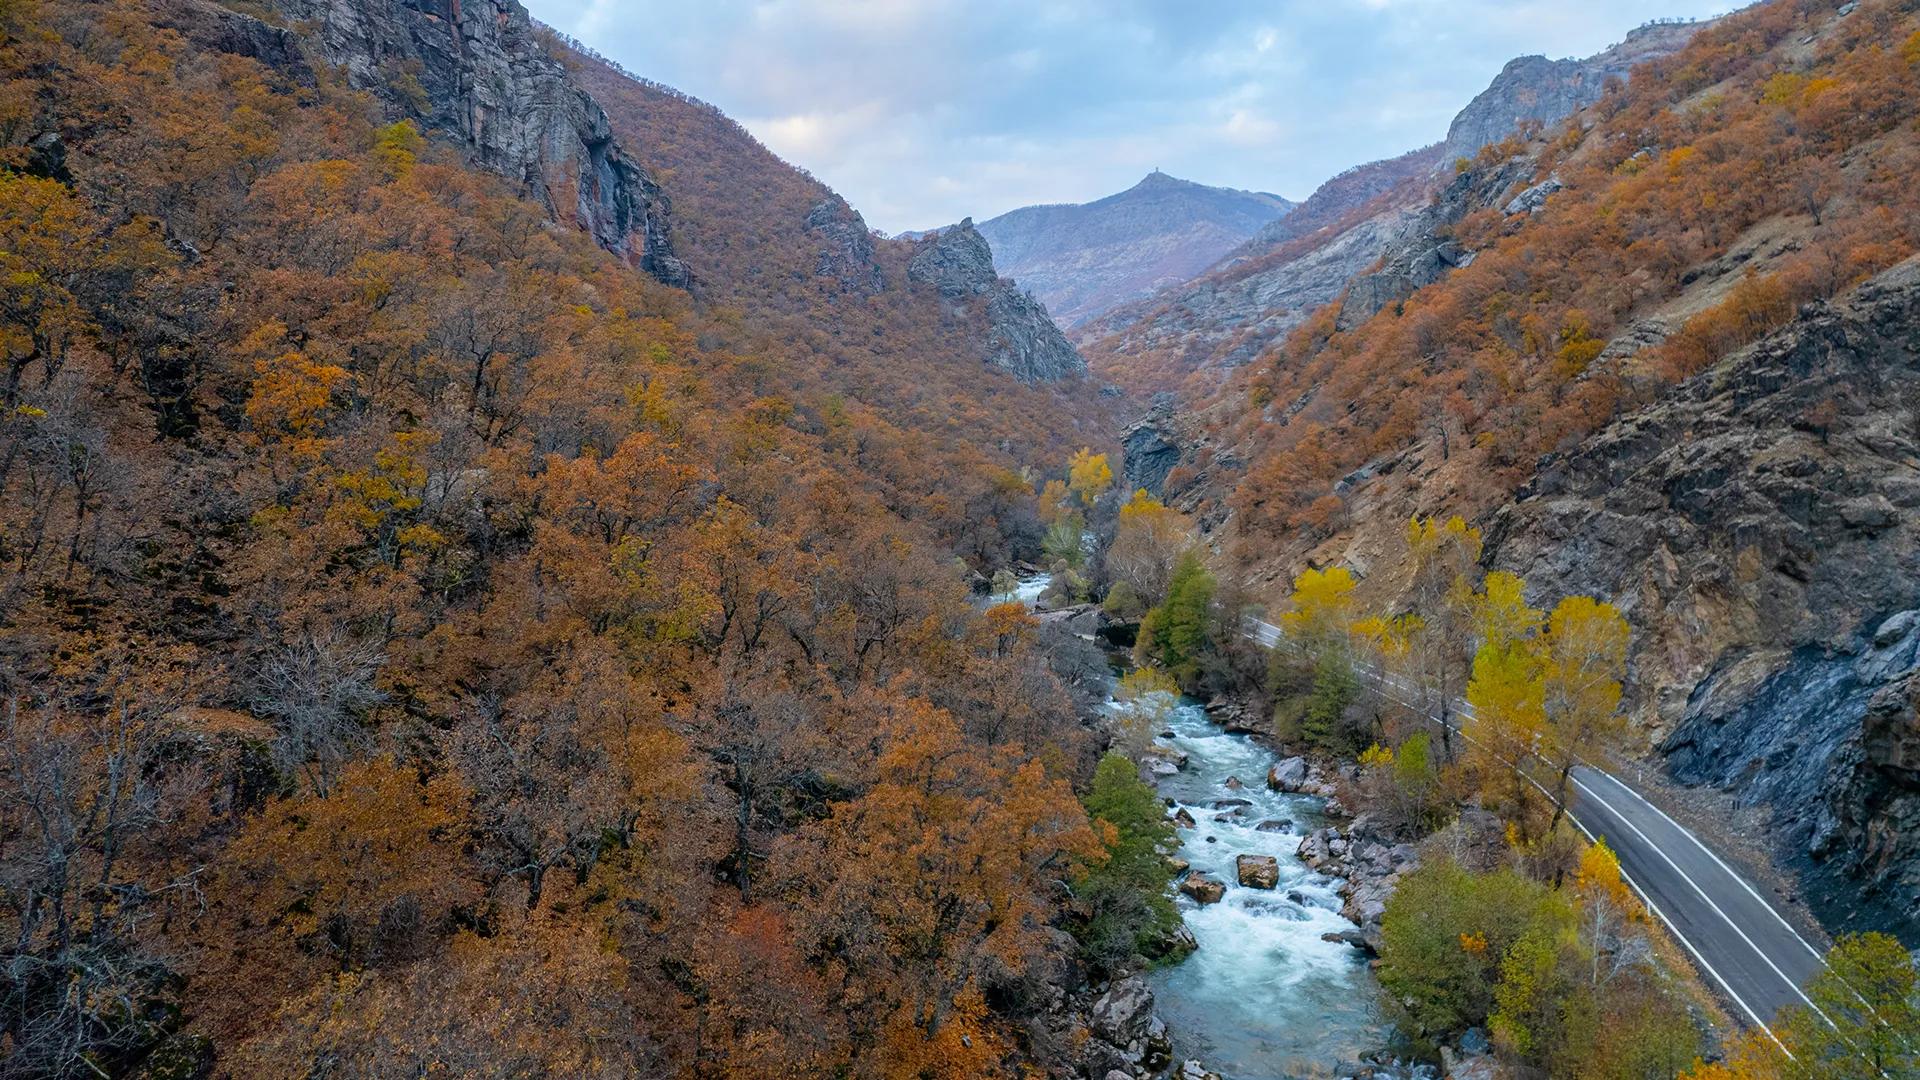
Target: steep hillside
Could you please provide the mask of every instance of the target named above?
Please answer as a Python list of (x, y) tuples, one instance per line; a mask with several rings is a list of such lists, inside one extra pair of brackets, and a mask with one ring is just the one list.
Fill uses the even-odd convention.
[(1073, 328), (1113, 308), (1193, 278), (1295, 206), (1279, 196), (1205, 186), (1154, 172), (1126, 191), (1089, 203), (1023, 207), (980, 223), (978, 229), (991, 244), (997, 269), (1034, 293), (1063, 326)]
[[(1091, 388), (1077, 379), (1085, 367), (1070, 343), (984, 261), (965, 264), (966, 282), (915, 278), (908, 265), (922, 249), (916, 241), (872, 235), (860, 215), (822, 184), (775, 157), (742, 128), (705, 103), (626, 74), (578, 45), (561, 46), (583, 85), (607, 106), (617, 131), (643, 149), (641, 157), (675, 201), (674, 238), (696, 265), (696, 292), (744, 312), (747, 329), (780, 341), (802, 340), (823, 354), (821, 378), (838, 390), (889, 412), (913, 412), (933, 378), (945, 397), (973, 397), (989, 404), (987, 412), (918, 418), (953, 438), (973, 440), (988, 431), (1022, 444), (1037, 432), (1058, 431), (1060, 442), (1036, 456), (1051, 456), (1068, 441), (1101, 442)], [(1062, 381), (1059, 392), (1030, 391), (1018, 384)], [(1015, 352), (1041, 358), (1009, 360), (1009, 342), (1023, 343)], [(926, 363), (902, 367), (900, 355), (915, 355)], [(982, 364), (1015, 377), (1002, 378), (981, 370)]]
[(1178, 388), (1199, 372), (1188, 397), (1204, 397), (1229, 370), (1251, 361), (1341, 294), (1350, 280), (1370, 267), (1394, 246), (1433, 227), (1418, 214), (1446, 182), (1455, 162), (1477, 159), (1483, 147), (1561, 120), (1594, 104), (1634, 66), (1678, 50), (1704, 23), (1645, 26), (1611, 49), (1584, 60), (1516, 59), (1455, 118), (1445, 142), (1395, 158), (1358, 167), (1330, 180), (1295, 211), (1269, 225), (1206, 274), (1153, 300), (1114, 312), (1080, 332), (1084, 347), (1098, 376), (1132, 391), (1136, 398)]
[(1807, 892), (1829, 927), (1920, 931), (1920, 716), (1914, 711), (1920, 670), (1920, 372), (1920, 259), (1911, 259), (1831, 304), (1815, 304), (1779, 332), (1679, 386), (1661, 402), (1620, 417), (1570, 453), (1547, 459), (1516, 500), (1491, 517), (1487, 548), (1488, 563), (1553, 587), (1612, 597), (1635, 625), (1639, 645), (1630, 706), (1663, 744), (1679, 779), (1728, 786), (1747, 804), (1773, 807), (1771, 838), (1785, 857), (1819, 883)]
[[(1071, 398), (991, 367), (990, 304), (908, 281), (909, 246), (876, 244), (872, 267), (851, 213), (743, 152), (733, 192), (688, 182), (700, 154), (733, 136), (712, 120), (644, 173), (650, 129), (613, 121), (537, 45), (517, 4), (360, 0), (223, 5), (201, 0), (47, 0), (0, 6), (0, 921), (0, 1073), (10, 1077), (1011, 1077), (1123, 1049), (1067, 1034), (1090, 915), (1061, 886), (1106, 860), (1112, 830), (1094, 830), (1078, 798), (1095, 744), (1079, 709), (1102, 668), (1012, 607), (982, 612), (965, 581), (1041, 551), (1035, 483), (1065, 485)], [(802, 259), (776, 283), (731, 280), (741, 251)], [(662, 283), (668, 250), (689, 263), (698, 295)], [(649, 175), (687, 196), (662, 218)], [(1147, 911), (1145, 892), (1121, 885), (1113, 901)], [(714, 211), (767, 203), (765, 219)]]
[[(1629, 694), (1644, 740), (1666, 746), (1681, 780), (1722, 784), (1777, 811), (1781, 837), (1838, 925), (1911, 918), (1912, 852), (1899, 836), (1913, 810), (1904, 680), (1911, 651), (1900, 615), (1920, 594), (1903, 477), (1911, 471), (1911, 267), (1827, 308), (1823, 304), (1911, 255), (1920, 244), (1920, 196), (1904, 179), (1920, 161), (1920, 18), (1908, 4), (1774, 0), (1698, 32), (1684, 51), (1646, 66), (1572, 125), (1481, 153), (1448, 190), (1469, 196), (1456, 213), (1446, 192), (1426, 210), (1427, 228), (1390, 251), (1380, 271), (1391, 274), (1424, 248), (1445, 246), (1449, 266), (1427, 285), (1364, 281), (1238, 375), (1203, 408), (1169, 422), (1180, 455), (1166, 482), (1172, 496), (1199, 513), (1256, 578), (1285, 579), (1301, 566), (1342, 563), (1362, 573), (1362, 592), (1391, 607), (1406, 585), (1404, 526), (1410, 515), (1462, 514), (1487, 526), (1490, 565), (1525, 571), (1538, 597), (1588, 591), (1625, 602), (1638, 628)], [(1785, 326), (1779, 337), (1717, 369), (1721, 359)]]

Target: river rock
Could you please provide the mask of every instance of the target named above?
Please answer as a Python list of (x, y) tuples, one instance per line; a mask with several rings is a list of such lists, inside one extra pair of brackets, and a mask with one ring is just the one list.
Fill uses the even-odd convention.
[(1212, 808), (1218, 810), (1227, 810), (1244, 809), (1252, 805), (1250, 800), (1242, 798), (1223, 798), (1214, 800), (1211, 804)]
[(1183, 1062), (1177, 1075), (1173, 1080), (1222, 1080), (1220, 1074), (1207, 1070), (1198, 1059), (1190, 1059)]
[(1243, 886), (1260, 889), (1273, 889), (1277, 886), (1278, 876), (1278, 864), (1276, 858), (1270, 855), (1242, 854), (1236, 857), (1236, 870), (1239, 883)]
[(1187, 809), (1183, 807), (1175, 812), (1172, 819), (1178, 828), (1190, 829), (1196, 827), (1197, 821)]
[(1223, 898), (1226, 886), (1221, 882), (1211, 878), (1204, 874), (1196, 872), (1191, 874), (1179, 884), (1180, 891), (1203, 905), (1217, 903)]
[(1191, 865), (1189, 861), (1183, 858), (1174, 856), (1168, 858), (1167, 862), (1170, 872), (1175, 875), (1184, 874), (1190, 869)]
[(1371, 954), (1375, 952), (1374, 946), (1359, 929), (1349, 929), (1336, 932), (1321, 934), (1321, 940), (1331, 943), (1345, 944)]
[(1295, 756), (1286, 759), (1276, 764), (1270, 769), (1267, 780), (1268, 786), (1275, 790), (1290, 793), (1298, 793), (1305, 784), (1308, 773), (1308, 766), (1304, 757)]
[(1223, 787), (1229, 790), (1236, 791), (1243, 790), (1245, 786), (1243, 782), (1236, 776), (1229, 776), (1223, 783)]
[(1095, 1001), (1090, 1016), (1093, 1031), (1102, 1038), (1118, 1046), (1125, 1047), (1146, 1035), (1151, 1022), (1154, 1002), (1152, 990), (1145, 979), (1136, 975), (1117, 980)]
[(1180, 770), (1178, 765), (1172, 761), (1160, 756), (1149, 756), (1145, 762), (1145, 768), (1151, 776), (1163, 778), (1177, 775)]
[(1255, 827), (1257, 831), (1265, 833), (1277, 833), (1287, 831), (1293, 827), (1293, 821), (1289, 819), (1267, 819), (1258, 823)]

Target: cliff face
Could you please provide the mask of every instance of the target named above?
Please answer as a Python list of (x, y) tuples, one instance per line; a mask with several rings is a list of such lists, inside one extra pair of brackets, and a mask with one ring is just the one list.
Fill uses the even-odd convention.
[(606, 113), (541, 46), (527, 11), (515, 0), (277, 0), (293, 20), (312, 25), (325, 60), (344, 68), (352, 85), (375, 94), (395, 117), (409, 117), (460, 146), (470, 163), (512, 180), (558, 215), (571, 215), (603, 246), (669, 284), (686, 284), (687, 271), (669, 245), (666, 201), (656, 183), (616, 142)]
[(1610, 79), (1625, 79), (1635, 65), (1677, 51), (1708, 22), (1649, 25), (1633, 31), (1622, 42), (1589, 58), (1553, 60), (1538, 55), (1521, 57), (1510, 62), (1485, 90), (1454, 118), (1444, 145), (1444, 161), (1474, 156), (1482, 146), (1501, 141), (1530, 123), (1551, 125), (1600, 100)]
[(998, 270), (1031, 290), (1063, 325), (1073, 327), (1126, 302), (1143, 298), (1164, 287), (1188, 281), (1294, 206), (1276, 195), (1205, 186), (1155, 172), (1126, 191), (1086, 204), (1023, 207), (977, 225), (991, 244)]
[(988, 315), (989, 332), (985, 347), (987, 362), (1008, 371), (1025, 383), (1049, 382), (1084, 374), (1087, 365), (1038, 301), (998, 275), (989, 244), (969, 219), (919, 241), (907, 269), (909, 281), (935, 288), (944, 301), (955, 308), (982, 303)]
[(1677, 778), (1729, 788), (1747, 803), (1771, 805), (1782, 855), (1815, 883), (1808, 896), (1829, 926), (1862, 928), (1880, 920), (1920, 941), (1920, 733), (1913, 706), (1920, 661), (1920, 421), (1920, 260), (1910, 260), (1863, 285), (1843, 301), (1813, 307), (1783, 330), (1690, 381), (1661, 402), (1613, 422), (1572, 454), (1545, 461), (1536, 479), (1489, 523), (1488, 562), (1564, 592), (1614, 597), (1634, 624), (1636, 645), (1628, 693), (1637, 719), (1663, 740)]

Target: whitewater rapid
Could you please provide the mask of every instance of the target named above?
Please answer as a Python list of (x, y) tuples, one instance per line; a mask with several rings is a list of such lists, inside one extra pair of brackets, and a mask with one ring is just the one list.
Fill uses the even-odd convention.
[[(1313, 872), (1296, 855), (1301, 837), (1325, 823), (1321, 798), (1272, 792), (1264, 783), (1276, 755), (1249, 736), (1228, 734), (1210, 719), (1199, 702), (1183, 698), (1154, 745), (1187, 755), (1183, 770), (1158, 782), (1160, 796), (1192, 815), (1198, 827), (1180, 830), (1180, 858), (1228, 887), (1221, 902), (1203, 906), (1176, 891), (1175, 902), (1200, 947), (1181, 962), (1150, 973), (1159, 1014), (1168, 1023), (1177, 1061), (1196, 1057), (1228, 1080), (1289, 1080), (1343, 1075), (1363, 1053), (1383, 1045), (1388, 1031), (1378, 1015), (1378, 988), (1360, 951), (1346, 944), (1322, 940), (1322, 935), (1357, 929), (1340, 912), (1339, 881)], [(1272, 854), (1279, 865), (1279, 880), (1274, 891), (1239, 886), (1234, 858), (1241, 854)], [(1042, 575), (1022, 580), (1012, 592), (992, 599), (1033, 605), (1051, 581)], [(1231, 798), (1247, 802), (1237, 815), (1215, 803)], [(1225, 786), (1231, 777), (1242, 782), (1238, 791)]]
[[(1196, 701), (1184, 700), (1170, 722), (1171, 736), (1155, 743), (1188, 755), (1184, 770), (1159, 782), (1160, 793), (1193, 816), (1198, 827), (1180, 830), (1181, 857), (1228, 888), (1221, 902), (1203, 906), (1181, 894), (1176, 901), (1200, 948), (1185, 960), (1151, 974), (1159, 1012), (1172, 1030), (1177, 1060), (1196, 1057), (1230, 1080), (1254, 1080), (1339, 1075), (1335, 1070), (1383, 1042), (1386, 1030), (1376, 1014), (1377, 987), (1359, 950), (1321, 938), (1356, 928), (1339, 914), (1338, 881), (1313, 872), (1295, 855), (1302, 835), (1324, 824), (1320, 799), (1269, 791), (1264, 782), (1275, 755), (1248, 736), (1228, 734), (1215, 725)], [(1274, 855), (1279, 866), (1279, 884), (1271, 891), (1239, 886), (1234, 858), (1242, 853)], [(1250, 803), (1234, 815), (1216, 802), (1240, 798)], [(1230, 791), (1227, 779), (1238, 778), (1245, 787)]]

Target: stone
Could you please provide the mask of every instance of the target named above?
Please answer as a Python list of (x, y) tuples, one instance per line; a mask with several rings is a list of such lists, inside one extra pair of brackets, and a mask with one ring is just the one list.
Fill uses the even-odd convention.
[(1196, 820), (1186, 808), (1182, 807), (1176, 811), (1172, 818), (1177, 828), (1191, 829), (1197, 826)]
[(1272, 855), (1242, 854), (1236, 857), (1236, 870), (1239, 884), (1247, 887), (1270, 890), (1276, 888), (1279, 871), (1277, 859)]
[(816, 276), (834, 278), (845, 291), (874, 293), (884, 289), (885, 277), (876, 261), (874, 239), (862, 216), (835, 194), (825, 199), (810, 209), (805, 221), (806, 229), (817, 236), (821, 244), (815, 270)]
[(1201, 873), (1192, 873), (1179, 884), (1180, 891), (1203, 905), (1217, 903), (1223, 898), (1226, 886), (1221, 882)]
[(1236, 791), (1244, 789), (1245, 785), (1238, 777), (1230, 776), (1222, 783), (1226, 789)]
[(1295, 823), (1290, 819), (1268, 819), (1260, 822), (1255, 826), (1256, 831), (1268, 833), (1284, 832), (1290, 830)]
[(1153, 1017), (1154, 997), (1150, 986), (1143, 977), (1135, 975), (1115, 980), (1093, 1004), (1089, 1017), (1093, 1031), (1102, 1039), (1123, 1047), (1145, 1036)]
[(1305, 785), (1308, 774), (1308, 764), (1304, 757), (1295, 756), (1282, 760), (1270, 768), (1267, 780), (1268, 787), (1281, 792), (1298, 793)]

